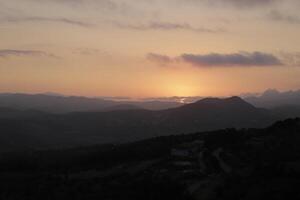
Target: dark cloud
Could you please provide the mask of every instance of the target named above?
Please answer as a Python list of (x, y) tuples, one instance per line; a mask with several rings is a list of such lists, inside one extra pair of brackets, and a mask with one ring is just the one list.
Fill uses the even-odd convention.
[(257, 6), (269, 5), (273, 4), (278, 1), (276, 0), (216, 0), (223, 3), (228, 3), (232, 4), (236, 6), (242, 7)]
[(295, 24), (299, 24), (300, 22), (300, 17), (294, 15), (284, 14), (278, 11), (274, 10), (272, 11), (266, 16), (270, 19), (275, 21), (279, 21)]
[(194, 65), (199, 67), (220, 66), (263, 66), (282, 65), (282, 62), (276, 57), (274, 55), (260, 52), (255, 52), (251, 53), (247, 52), (239, 52), (241, 53), (227, 54), (223, 54), (213, 53), (204, 55), (190, 54), (183, 54), (181, 57), (185, 62), (190, 63)]
[(19, 23), (24, 22), (55, 22), (68, 24), (76, 26), (84, 27), (86, 28), (93, 27), (94, 25), (89, 23), (76, 20), (65, 18), (59, 18), (41, 17), (27, 17), (23, 16), (25, 17), (7, 17), (0, 19), (3, 22)]
[(173, 58), (165, 55), (155, 54), (154, 53), (148, 54), (147, 58), (150, 60), (166, 64), (173, 62), (180, 62), (178, 61), (189, 63), (197, 67), (221, 67), (244, 66), (268, 66), (283, 65), (280, 59), (271, 54), (259, 52), (255, 52), (251, 53), (247, 52), (238, 52), (240, 53), (226, 54), (220, 54), (216, 53), (206, 54), (182, 54), (181, 56)]
[(165, 31), (172, 30), (185, 30), (197, 32), (216, 33), (221, 32), (225, 32), (225, 30), (220, 28), (216, 29), (212, 29), (203, 27), (194, 27), (191, 25), (187, 23), (178, 23), (158, 22), (152, 22), (145, 24), (139, 24), (135, 25), (127, 24), (122, 24), (115, 22), (114, 23), (114, 24), (121, 28), (127, 29), (140, 30), (138, 31), (157, 30), (167, 30)]
[(49, 54), (49, 53), (43, 51), (27, 50), (22, 50), (6, 49), (0, 49), (0, 57), (5, 58), (3, 57), (16, 56), (33, 56), (46, 57), (59, 58), (59, 57), (53, 54)]
[[(186, 0), (184, 1), (191, 2), (195, 2), (193, 3), (199, 2), (203, 2), (212, 5), (221, 5), (219, 4), (225, 5), (229, 5), (234, 6), (240, 8), (246, 8), (255, 7), (268, 6), (272, 5), (277, 2), (279, 1), (277, 0), (216, 0), (212, 1), (210, 0)], [(184, 0), (180, 0), (182, 1)]]

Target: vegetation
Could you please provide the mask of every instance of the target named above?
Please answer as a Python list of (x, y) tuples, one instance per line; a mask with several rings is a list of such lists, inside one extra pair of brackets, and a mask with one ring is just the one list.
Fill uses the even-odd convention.
[[(217, 131), (158, 137), (137, 142), (118, 145), (102, 145), (60, 150), (12, 152), (1, 153), (0, 166), (1, 187), (0, 194), (1, 199), (267, 199), (279, 199), (300, 197), (298, 188), (300, 181), (300, 119), (291, 119), (278, 122), (268, 128), (262, 129), (225, 129)], [(180, 152), (176, 156), (172, 152)]]

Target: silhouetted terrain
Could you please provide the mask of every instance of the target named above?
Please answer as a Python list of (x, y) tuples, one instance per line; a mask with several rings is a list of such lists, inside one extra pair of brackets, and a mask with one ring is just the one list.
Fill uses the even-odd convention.
[(300, 104), (299, 106), (295, 106), (289, 105), (291, 106), (282, 106), (276, 107), (271, 109), (272, 112), (278, 115), (282, 116), (286, 118), (296, 117), (300, 117)]
[[(193, 103), (162, 110), (148, 110), (136, 105), (123, 103), (100, 108), (102, 112), (64, 112), (82, 107), (82, 98), (79, 107), (76, 103), (61, 112), (49, 112), (37, 102), (27, 107), (11, 107), (5, 104), (0, 109), (0, 199), (18, 200), (23, 199), (33, 200), (42, 199), (56, 200), (77, 199), (132, 200), (136, 199), (161, 200), (169, 199), (190, 200), (275, 199), (300, 199), (300, 182), (300, 118), (290, 119), (273, 123), (279, 119), (299, 115), (295, 106), (285, 106), (269, 109), (258, 108), (237, 97), (223, 98), (206, 98)], [(62, 110), (64, 105), (55, 101), (48, 106), (60, 105)], [(89, 101), (86, 105), (91, 105)]]
[(109, 145), (95, 146), (65, 150), (45, 151), (25, 151), (21, 153), (2, 153), (0, 159), (0, 168), (1, 186), (0, 195), (2, 199), (57, 199), (90, 199), (108, 199), (112, 200), (121, 199), (147, 199), (151, 200), (174, 199), (216, 200), (249, 199), (261, 200), (270, 199), (300, 199), (300, 118), (277, 122), (268, 128), (260, 129), (226, 129), (215, 131), (181, 135), (164, 136), (132, 143), (117, 145)]
[(273, 114), (268, 110), (257, 108), (244, 101), (238, 97), (232, 97), (226, 99), (210, 98), (204, 99), (197, 102), (176, 108), (158, 111), (154, 111), (138, 109), (132, 109), (126, 110), (127, 106), (125, 106), (125, 110), (121, 110), (102, 112), (76, 112), (64, 114), (48, 114), (43, 112), (33, 111), (4, 110), (0, 116), (0, 125), (2, 132), (0, 136), (1, 142), (0, 150), (5, 150), (39, 148), (56, 148), (96, 144), (113, 143), (121, 143), (159, 136), (200, 131), (206, 131), (227, 128), (253, 128), (266, 127), (281, 117)]
[(80, 111), (110, 111), (122, 109), (134, 109), (141, 108), (139, 109), (158, 110), (172, 108), (177, 107), (181, 105), (180, 103), (163, 101), (124, 101), (117, 101), (105, 100), (97, 98), (93, 98), (73, 96), (59, 96), (47, 94), (9, 94), (0, 94), (0, 103), (1, 107), (11, 108), (15, 109), (26, 110), (36, 110), (53, 113), (64, 113)]

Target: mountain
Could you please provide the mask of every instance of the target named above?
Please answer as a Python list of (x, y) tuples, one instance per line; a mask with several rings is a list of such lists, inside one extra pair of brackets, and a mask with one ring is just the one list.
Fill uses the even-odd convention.
[[(206, 200), (255, 199), (259, 200), (270, 199), (299, 199), (300, 195), (299, 187), (300, 179), (300, 118), (279, 121), (266, 128), (260, 129), (226, 129), (209, 132), (199, 132), (191, 134), (173, 135), (153, 138), (136, 142), (117, 145), (101, 145), (60, 150), (42, 151), (30, 151), (2, 153), (0, 157), (0, 173), (3, 180), (0, 184), (1, 188), (0, 195), (8, 199), (34, 199), (49, 199), (53, 200), (82, 199), (138, 200), (143, 199), (153, 200), (162, 199), (187, 200)], [(207, 104), (215, 104), (209, 100)]]
[(271, 109), (271, 111), (275, 114), (279, 115), (285, 118), (289, 118), (300, 117), (300, 105), (288, 105), (284, 106), (278, 106)]
[(111, 106), (103, 109), (102, 111), (107, 112), (112, 111), (131, 110), (140, 110), (141, 108), (135, 105), (127, 104), (118, 104), (120, 105)]
[(122, 102), (124, 103), (131, 104), (144, 109), (151, 110), (162, 110), (166, 109), (175, 108), (184, 105), (183, 103), (180, 103), (172, 101), (159, 101), (155, 100), (157, 101), (146, 101), (126, 102)]
[(49, 113), (44, 112), (37, 110), (22, 110), (11, 108), (4, 107), (0, 107), (0, 119), (19, 119), (17, 120), (23, 119), (27, 119), (34, 118), (43, 117), (47, 115), (49, 115)]
[(182, 106), (178, 108), (172, 109), (165, 111), (168, 119), (168, 124), (172, 124), (178, 127), (185, 127), (185, 131), (186, 130), (190, 132), (194, 131), (218, 129), (232, 127), (240, 128), (255, 127), (262, 127), (266, 125), (271, 123), (275, 117), (268, 110), (257, 108), (246, 102), (239, 97), (232, 97), (224, 99), (216, 98), (206, 98), (193, 103)]
[(296, 106), (300, 106), (300, 90), (292, 91), (280, 92), (274, 89), (270, 89), (265, 91), (262, 95), (256, 96), (250, 96), (245, 98), (246, 101), (258, 107), (271, 108), (285, 106), (292, 106), (290, 105)]
[[(108, 111), (106, 112), (76, 112), (64, 114), (50, 114), (24, 119), (0, 119), (1, 127), (3, 133), (0, 138), (4, 143), (11, 144), (12, 148), (19, 145), (24, 146), (27, 140), (22, 140), (18, 138), (34, 138), (35, 144), (39, 147), (47, 148), (109, 143), (121, 143), (139, 140), (156, 136), (168, 135), (202, 131), (207, 131), (226, 128), (246, 128), (265, 127), (281, 117), (274, 115), (267, 110), (257, 108), (238, 97), (225, 98), (227, 99), (208, 98), (176, 108), (158, 111), (154, 111), (138, 109)], [(28, 147), (35, 147), (29, 141)], [(13, 137), (16, 135), (22, 135), (22, 137)]]
[(124, 110), (124, 105), (137, 107), (144, 109), (155, 110), (166, 109), (176, 107), (181, 105), (180, 103), (172, 102), (148, 101), (143, 102), (135, 101), (117, 101), (105, 100), (97, 98), (93, 98), (74, 96), (65, 96), (50, 94), (49, 93), (43, 94), (15, 94), (6, 93), (0, 94), (0, 106), (10, 108), (24, 110), (36, 110), (53, 113), (61, 113), (91, 111), (104, 111), (115, 110), (119, 107)]

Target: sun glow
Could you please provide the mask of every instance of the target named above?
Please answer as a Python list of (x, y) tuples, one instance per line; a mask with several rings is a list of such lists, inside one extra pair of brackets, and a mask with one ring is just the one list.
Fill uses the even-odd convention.
[(196, 94), (195, 88), (187, 85), (181, 84), (174, 84), (170, 85), (170, 86), (168, 90), (170, 94), (170, 95), (175, 96), (192, 96)]

